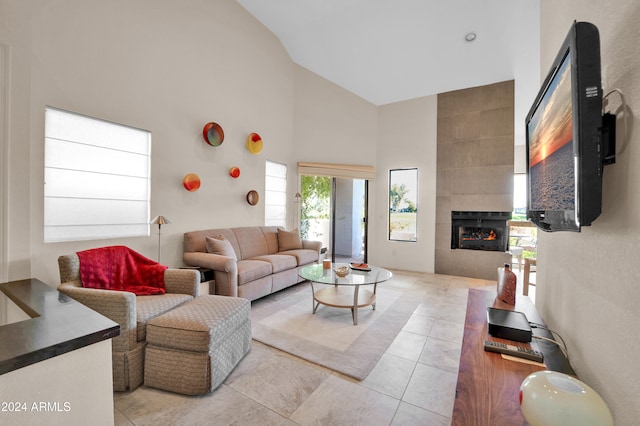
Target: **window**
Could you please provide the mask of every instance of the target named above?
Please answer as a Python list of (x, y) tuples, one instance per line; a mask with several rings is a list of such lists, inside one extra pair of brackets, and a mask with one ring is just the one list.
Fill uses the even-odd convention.
[(400, 169), (390, 170), (389, 179), (389, 240), (404, 241), (417, 241), (417, 205), (418, 195), (417, 191), (418, 171), (415, 167), (411, 169)]
[(55, 242), (149, 235), (150, 157), (151, 132), (48, 107), (45, 112), (44, 233), (44, 242)]
[(528, 258), (536, 258), (537, 254), (537, 227), (526, 219), (527, 193), (527, 175), (524, 173), (516, 173), (514, 176), (514, 189), (513, 202), (514, 206), (512, 214), (512, 219), (509, 223), (509, 242), (511, 254), (517, 258), (519, 270), (521, 268), (522, 260)]
[(527, 194), (527, 178), (526, 174), (522, 173), (514, 174), (514, 188), (513, 203), (514, 207), (512, 216), (512, 220), (522, 221), (526, 221), (526, 208), (527, 204), (526, 200)]
[(265, 170), (265, 226), (277, 226), (286, 227), (286, 209), (287, 205), (286, 201), (287, 173), (287, 166), (283, 164), (266, 161)]

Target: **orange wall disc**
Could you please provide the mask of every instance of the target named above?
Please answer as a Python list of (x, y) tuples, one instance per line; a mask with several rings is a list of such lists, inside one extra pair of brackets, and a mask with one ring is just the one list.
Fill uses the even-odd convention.
[(200, 179), (198, 175), (193, 173), (189, 173), (191, 174), (187, 174), (183, 179), (183, 183), (184, 187), (187, 191), (193, 192), (196, 191), (200, 188), (201, 184), (201, 183)]

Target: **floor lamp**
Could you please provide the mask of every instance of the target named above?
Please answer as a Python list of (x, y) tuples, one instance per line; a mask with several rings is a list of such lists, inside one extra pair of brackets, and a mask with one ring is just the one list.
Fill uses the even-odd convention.
[(301, 195), (298, 191), (294, 196), (295, 202), (295, 207), (294, 224), (293, 228), (298, 230), (298, 234), (300, 235), (300, 231), (301, 225), (300, 221), (301, 205)]
[(154, 218), (150, 223), (156, 225), (158, 225), (158, 263), (160, 263), (160, 259), (161, 247), (160, 243), (161, 233), (161, 226), (164, 224), (168, 224), (172, 223), (165, 217), (160, 215)]

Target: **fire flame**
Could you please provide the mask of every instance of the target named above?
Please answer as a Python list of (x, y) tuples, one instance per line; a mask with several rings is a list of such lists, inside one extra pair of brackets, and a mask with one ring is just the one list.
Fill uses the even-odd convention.
[(475, 241), (479, 240), (488, 241), (493, 241), (497, 239), (497, 235), (495, 231), (493, 229), (489, 232), (488, 236), (484, 236), (488, 234), (483, 232), (480, 230), (471, 234), (467, 234), (466, 236), (462, 236), (461, 239), (463, 241)]

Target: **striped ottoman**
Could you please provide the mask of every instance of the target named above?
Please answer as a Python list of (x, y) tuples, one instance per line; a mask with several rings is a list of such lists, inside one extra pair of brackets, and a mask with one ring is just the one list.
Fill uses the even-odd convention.
[(198, 395), (213, 391), (220, 385), (251, 348), (250, 302), (243, 298), (209, 295), (203, 295), (148, 322), (146, 339), (144, 385), (188, 395)]

